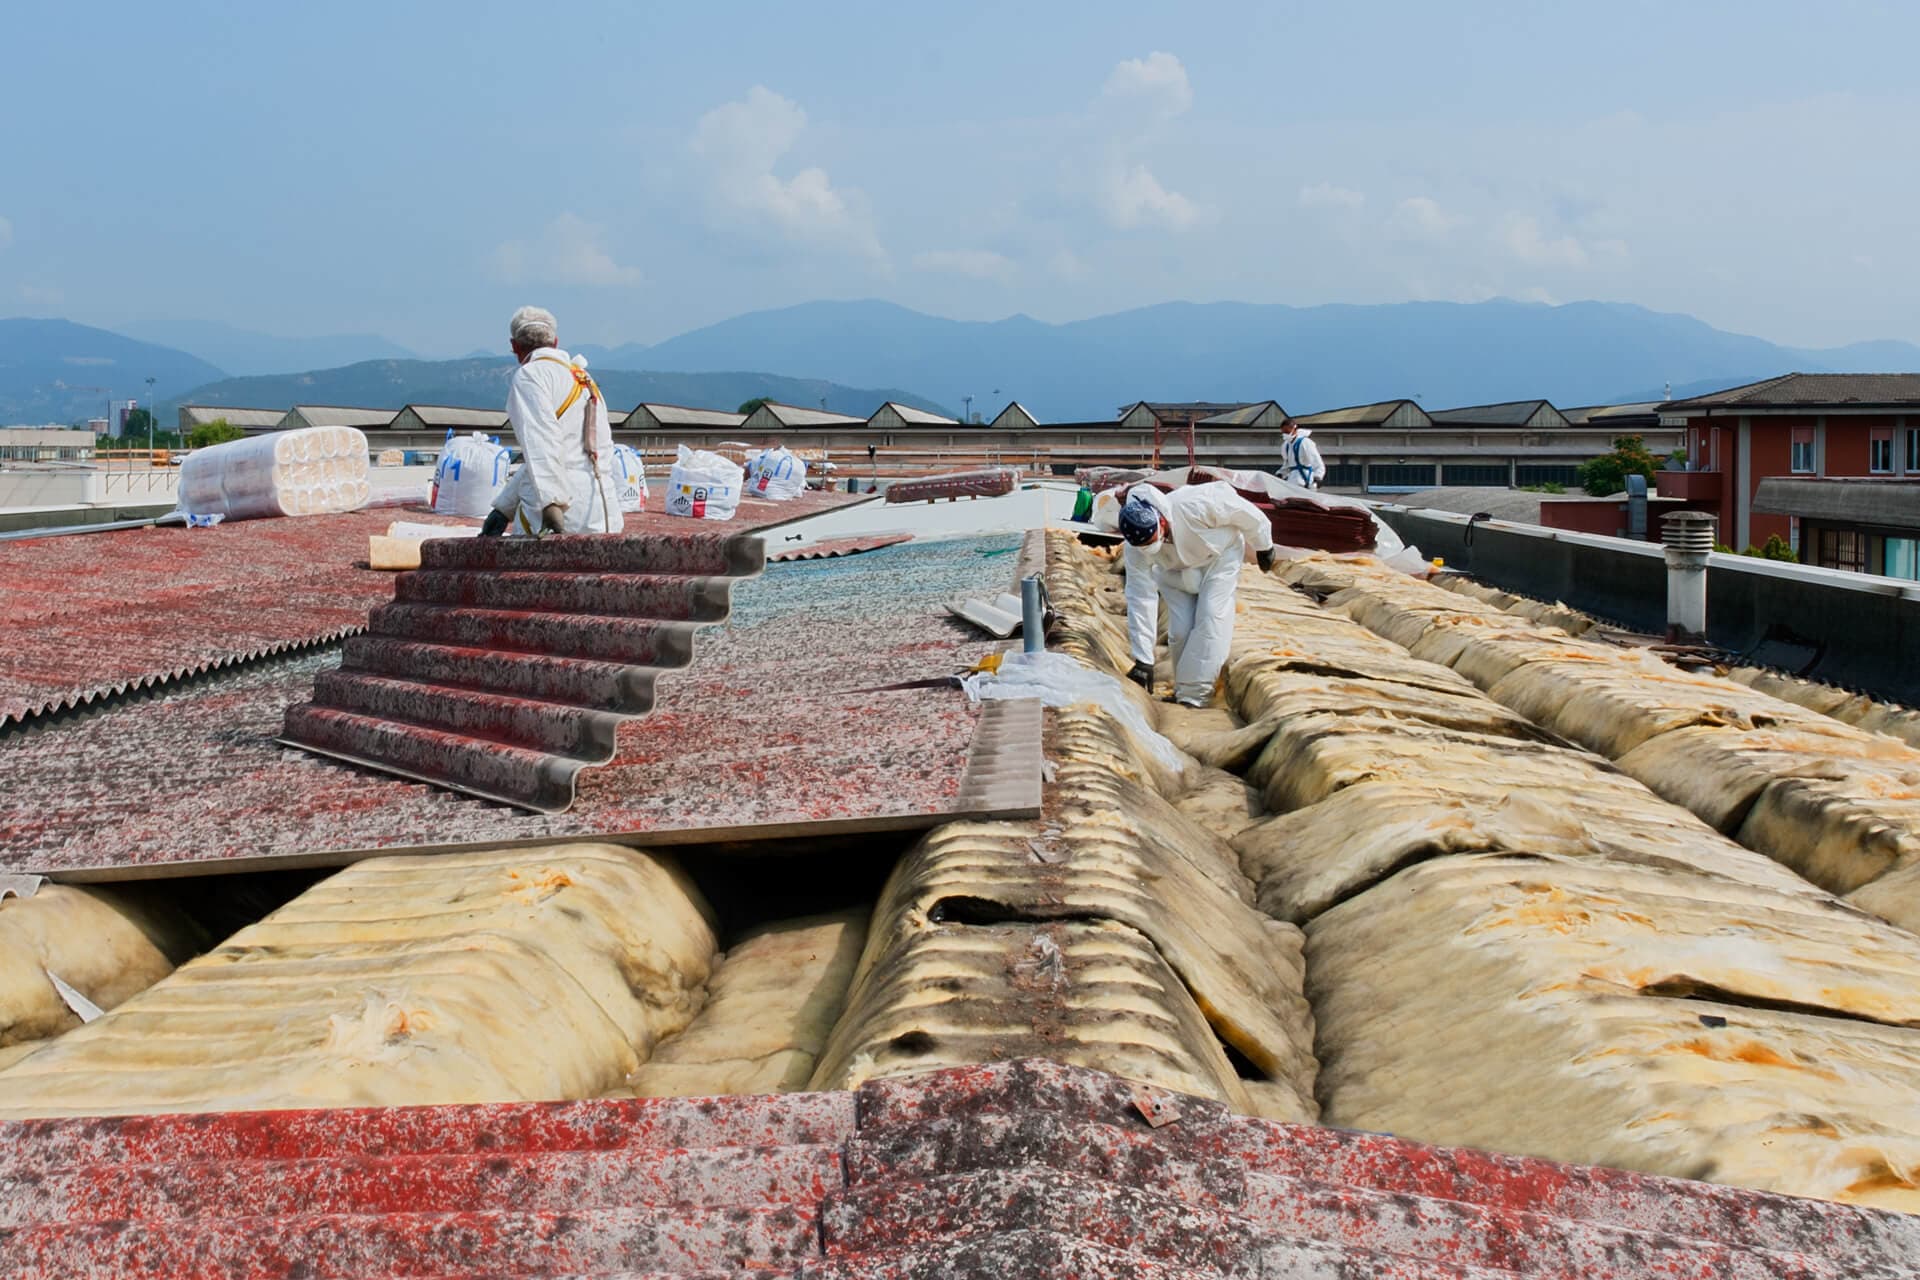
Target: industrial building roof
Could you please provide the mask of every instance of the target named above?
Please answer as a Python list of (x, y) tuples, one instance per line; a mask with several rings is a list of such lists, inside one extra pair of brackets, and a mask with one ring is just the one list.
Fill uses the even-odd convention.
[(1416, 402), (1403, 398), (1343, 408), (1326, 410), (1297, 418), (1300, 424), (1307, 427), (1362, 426), (1379, 425), (1404, 409), (1411, 409), (1422, 425), (1431, 425), (1432, 419)]
[(1667, 401), (1648, 401), (1574, 407), (1560, 410), (1569, 424), (1576, 426), (1621, 424), (1655, 426), (1661, 411), (1666, 407)]
[(1270, 411), (1281, 418), (1286, 413), (1276, 401), (1268, 400), (1241, 406), (1211, 415), (1202, 420), (1203, 425), (1227, 426), (1245, 425), (1254, 421)]
[(1566, 420), (1551, 403), (1543, 399), (1529, 400), (1430, 410), (1429, 415), (1436, 424), (1481, 424), (1493, 426), (1566, 425)]
[(282, 429), (303, 426), (346, 426), (364, 430), (384, 428), (390, 425), (398, 411), (342, 406), (298, 405), (287, 411), (280, 423)]
[(187, 429), (223, 419), (234, 426), (254, 430), (274, 429), (285, 415), (285, 409), (252, 408), (203, 405), (183, 405), (178, 409), (180, 427)]
[(1262, 407), (1269, 402), (1149, 402), (1141, 401), (1122, 409), (1121, 417), (1143, 405), (1157, 418), (1165, 422), (1185, 422), (1189, 417), (1197, 421), (1246, 409)]
[(746, 415), (733, 412), (649, 402), (644, 402), (631, 412), (649, 414), (664, 426), (736, 426), (746, 421)]
[(888, 401), (875, 411), (875, 415), (870, 415), (869, 421), (883, 409), (890, 409), (906, 423), (921, 425), (940, 425), (945, 426), (958, 425), (958, 420), (947, 416), (916, 408), (892, 401)]
[(1010, 401), (990, 423), (993, 428), (1012, 429), (1028, 428), (1040, 425), (1036, 417), (1018, 401)]
[(864, 425), (867, 419), (815, 409), (810, 409), (769, 401), (750, 414), (741, 425), (748, 430), (779, 427), (840, 426)]
[(441, 405), (407, 404), (392, 420), (397, 425), (402, 417), (410, 415), (424, 427), (497, 431), (507, 428), (509, 415), (503, 410)]
[(1760, 408), (1830, 406), (1850, 408), (1913, 407), (1920, 404), (1920, 373), (1855, 374), (1851, 373), (1802, 373), (1794, 372), (1717, 392), (1662, 404), (1661, 411), (1672, 414), (1727, 408)]

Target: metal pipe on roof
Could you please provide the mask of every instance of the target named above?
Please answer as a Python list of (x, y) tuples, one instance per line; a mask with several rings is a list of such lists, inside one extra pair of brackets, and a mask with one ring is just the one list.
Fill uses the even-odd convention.
[(132, 529), (163, 525), (185, 525), (185, 516), (177, 510), (153, 517), (87, 524), (34, 528), (0, 532), (0, 542)]

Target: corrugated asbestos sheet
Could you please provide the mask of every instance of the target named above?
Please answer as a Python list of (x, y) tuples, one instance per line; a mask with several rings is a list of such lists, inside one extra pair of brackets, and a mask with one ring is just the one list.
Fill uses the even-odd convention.
[(871, 1083), (851, 1093), (36, 1121), (0, 1127), (0, 1269), (11, 1275), (330, 1277), (373, 1275), (667, 1275), (845, 1278), (931, 1276), (1144, 1278), (1285, 1276), (1442, 1278), (1667, 1276), (1877, 1280), (1920, 1268), (1920, 1223), (1911, 1217), (1632, 1173), (1438, 1147), (1377, 1135), (1236, 1118), (1217, 1103), (1131, 1085), (1097, 1072), (1030, 1060)]
[(627, 725), (631, 738), (612, 762), (581, 774), (575, 805), (562, 815), (532, 814), (277, 746), (287, 707), (308, 700), (316, 675), (338, 663), (335, 653), (314, 653), (258, 664), (0, 739), (0, 777), (34, 779), (32, 787), (0, 787), (0, 870), (32, 869), (72, 879), (106, 879), (307, 864), (338, 865), (371, 853), (544, 842), (571, 836), (665, 843), (925, 827), (960, 814), (1031, 814), (1030, 807), (971, 809), (961, 799), (981, 713), (952, 689), (851, 692), (962, 670), (994, 647), (945, 613), (953, 595), (1006, 589), (1014, 576), (1016, 537), (909, 544), (855, 557), (787, 565), (734, 586), (731, 615), (698, 636), (699, 662), (656, 681), (653, 712)]
[(393, 601), (372, 611), (367, 634), (348, 642), (339, 668), (316, 677), (312, 701), (288, 708), (281, 742), (317, 753), (542, 813), (561, 813), (573, 803), (577, 773), (615, 758), (625, 723), (652, 710), (657, 673), (691, 664), (699, 625), (726, 619), (733, 580), (762, 571), (763, 541), (716, 526), (666, 534), (530, 539), (440, 539), (423, 543), (421, 569), (399, 575)]
[(0, 543), (0, 725), (264, 656), (330, 642), (365, 627), (367, 612), (391, 590), (391, 576), (366, 569), (367, 537), (399, 519), (433, 520), (391, 508), (331, 516), (241, 522), (208, 529), (148, 528)]
[(799, 547), (782, 550), (770, 550), (766, 558), (769, 563), (782, 563), (850, 556), (912, 541), (912, 533), (899, 533), (856, 536), (825, 540)]

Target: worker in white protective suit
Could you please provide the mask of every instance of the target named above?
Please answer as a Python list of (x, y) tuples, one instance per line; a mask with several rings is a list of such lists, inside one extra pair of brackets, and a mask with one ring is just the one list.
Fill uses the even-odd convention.
[(1119, 511), (1119, 529), (1125, 541), (1126, 598), (1132, 667), (1129, 678), (1153, 690), (1159, 606), (1163, 600), (1168, 610), (1167, 631), (1174, 678), (1173, 700), (1188, 706), (1207, 706), (1231, 645), (1237, 584), (1247, 548), (1254, 550), (1261, 572), (1269, 570), (1274, 556), (1269, 518), (1223, 481), (1179, 488), (1166, 495), (1147, 483), (1133, 486)]
[(1283, 463), (1281, 479), (1308, 489), (1318, 489), (1325, 476), (1326, 467), (1317, 446), (1310, 438), (1311, 433), (1300, 429), (1297, 422), (1289, 417), (1282, 422), (1283, 441), (1282, 445)]
[(506, 531), (535, 536), (545, 533), (618, 533), (625, 527), (613, 474), (613, 444), (605, 401), (581, 357), (571, 357), (557, 346), (557, 325), (551, 313), (537, 307), (521, 307), (510, 320), (510, 343), (520, 366), (511, 378), (507, 406), (512, 431), (523, 453), (523, 463), (498, 494), (481, 532), (492, 537)]

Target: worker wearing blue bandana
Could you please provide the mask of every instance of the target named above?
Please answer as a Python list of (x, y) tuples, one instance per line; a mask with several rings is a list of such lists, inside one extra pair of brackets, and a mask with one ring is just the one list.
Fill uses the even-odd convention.
[(1160, 603), (1166, 603), (1168, 644), (1174, 669), (1173, 701), (1196, 707), (1207, 705), (1231, 646), (1237, 581), (1247, 550), (1251, 548), (1263, 573), (1273, 562), (1271, 526), (1266, 516), (1223, 481), (1182, 487), (1166, 495), (1147, 483), (1134, 486), (1121, 506), (1117, 523), (1126, 545), (1125, 558), (1129, 643), (1133, 664), (1129, 678), (1152, 690)]
[(1310, 438), (1310, 432), (1300, 430), (1296, 421), (1289, 417), (1282, 422), (1283, 439), (1282, 444), (1283, 465), (1281, 475), (1282, 479), (1304, 488), (1317, 489), (1325, 477), (1326, 467), (1317, 447)]

